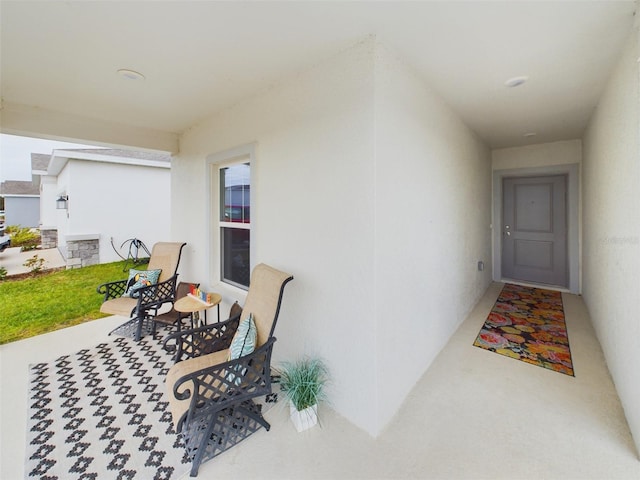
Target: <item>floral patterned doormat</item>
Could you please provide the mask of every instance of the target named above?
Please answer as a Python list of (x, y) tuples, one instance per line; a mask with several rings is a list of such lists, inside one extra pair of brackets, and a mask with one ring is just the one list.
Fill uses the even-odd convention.
[(570, 349), (563, 308), (561, 293), (543, 289), (507, 284), (505, 285), (474, 343), (478, 347), (535, 365), (569, 375), (574, 376)]

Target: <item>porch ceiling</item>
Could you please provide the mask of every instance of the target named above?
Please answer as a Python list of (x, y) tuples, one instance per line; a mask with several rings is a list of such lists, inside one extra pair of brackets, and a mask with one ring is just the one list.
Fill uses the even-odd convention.
[[(205, 117), (306, 68), (372, 34), (407, 61), (492, 148), (580, 137), (633, 24), (635, 1), (467, 2), (155, 2), (151, 1), (129, 2), (17, 2), (1, 1), (1, 61), (2, 131), (6, 133), (48, 133), (78, 140), (89, 140), (82, 127), (92, 122), (103, 130), (136, 129), (137, 138), (147, 138), (145, 145), (172, 151), (178, 135)], [(123, 68), (139, 71), (147, 78), (142, 81), (126, 80), (115, 73)], [(529, 76), (529, 81), (516, 89), (505, 88), (505, 79), (521, 75)], [(51, 126), (68, 124), (68, 134)], [(536, 137), (523, 137), (527, 132), (537, 132)], [(119, 136), (114, 134), (110, 143), (117, 144)]]

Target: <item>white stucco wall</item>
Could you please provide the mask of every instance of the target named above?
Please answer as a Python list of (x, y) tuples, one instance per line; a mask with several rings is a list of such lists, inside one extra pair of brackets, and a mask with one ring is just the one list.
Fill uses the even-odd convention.
[(58, 198), (57, 183), (57, 178), (53, 176), (41, 175), (40, 194), (40, 227), (46, 227), (55, 228), (57, 220), (56, 203), (56, 199)]
[[(383, 428), (405, 397), (476, 303), (491, 282), (491, 161), (490, 152), (439, 97), (412, 70), (385, 48), (377, 49), (375, 113), (376, 137), (376, 177), (375, 210), (376, 232), (375, 258), (376, 266), (375, 305), (377, 340), (379, 427)], [(484, 261), (485, 271), (477, 271), (477, 261)]]
[[(371, 43), (363, 43), (316, 67), (239, 104), (191, 129), (182, 136), (180, 153), (173, 163), (173, 238), (187, 240), (181, 267), (182, 277), (222, 293), (225, 300), (224, 310), (235, 299), (244, 300), (239, 292), (208, 282), (209, 233), (207, 227), (206, 158), (211, 155), (239, 145), (255, 142), (256, 159), (252, 167), (252, 265), (264, 262), (291, 273), (296, 277), (287, 287), (276, 333), (275, 362), (305, 354), (318, 354), (325, 358), (332, 373), (331, 400), (334, 408), (363, 429), (375, 434), (376, 416), (375, 401), (373, 280), (374, 276), (373, 168), (373, 56)], [(213, 257), (218, 255), (218, 244), (211, 247)]]
[(640, 453), (640, 350), (639, 346), (640, 332), (640, 289), (640, 74), (638, 64), (640, 38), (637, 27), (612, 75), (586, 130), (583, 140), (584, 253), (583, 294), (636, 444)]
[(551, 143), (539, 144), (520, 147), (498, 149), (492, 150), (492, 166), (493, 170), (498, 170), (522, 168), (530, 168), (545, 167), (559, 165), (580, 163), (582, 155), (582, 147), (580, 138), (574, 140), (560, 141)]
[[(66, 237), (69, 232), (70, 234), (70, 218), (68, 209), (56, 209), (54, 213), (55, 223), (58, 233), (58, 249), (63, 253), (61, 254), (66, 255)], [(56, 198), (61, 195), (68, 195), (70, 186), (69, 184), (70, 174), (70, 165), (68, 162), (63, 169), (57, 174), (57, 183), (54, 194)]]
[[(395, 63), (370, 39), (317, 66), (207, 120), (182, 135), (180, 153), (173, 163), (173, 237), (188, 241), (181, 269), (184, 278), (223, 293), (226, 309), (233, 300), (243, 301), (241, 293), (209, 279), (208, 258), (218, 256), (218, 244), (210, 245), (206, 162), (220, 152), (254, 142), (256, 159), (252, 165), (252, 264), (265, 262), (294, 274), (295, 280), (287, 287), (276, 335), (275, 362), (305, 354), (318, 354), (325, 358), (333, 375), (329, 394), (333, 408), (373, 436), (378, 434), (488, 284), (489, 272), (476, 272), (476, 261), (490, 259), (490, 153), (435, 95), (402, 65)], [(419, 332), (407, 348), (405, 334)], [(410, 362), (410, 368), (397, 369), (398, 363)], [(451, 294), (466, 299), (450, 303)], [(399, 205), (400, 198), (412, 205)]]
[[(111, 246), (111, 236), (117, 248), (129, 238), (139, 238), (151, 249), (155, 242), (170, 240), (170, 221), (171, 189), (170, 169), (79, 160), (71, 159), (58, 176), (58, 191), (67, 193), (69, 197), (68, 210), (57, 210), (59, 225), (64, 225), (59, 231), (59, 241), (63, 242), (66, 235), (82, 235), (99, 234), (100, 254), (100, 263), (112, 262), (120, 259)], [(126, 256), (126, 247), (121, 253)]]

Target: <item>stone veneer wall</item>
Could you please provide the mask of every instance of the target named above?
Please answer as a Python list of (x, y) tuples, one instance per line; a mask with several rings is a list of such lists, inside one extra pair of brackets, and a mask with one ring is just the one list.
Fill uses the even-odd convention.
[(57, 229), (40, 228), (41, 238), (41, 245), (43, 249), (56, 248), (58, 243), (58, 234)]
[(67, 240), (67, 256), (66, 261), (67, 265), (67, 269), (80, 268), (91, 265), (99, 264), (99, 239), (82, 239), (80, 240)]

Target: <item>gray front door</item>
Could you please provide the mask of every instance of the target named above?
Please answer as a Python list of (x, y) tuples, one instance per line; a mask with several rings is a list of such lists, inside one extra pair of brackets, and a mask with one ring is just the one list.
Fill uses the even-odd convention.
[(567, 180), (566, 174), (551, 176), (521, 177), (503, 177), (502, 265), (502, 278), (568, 287), (567, 258), (567, 206), (566, 202)]

